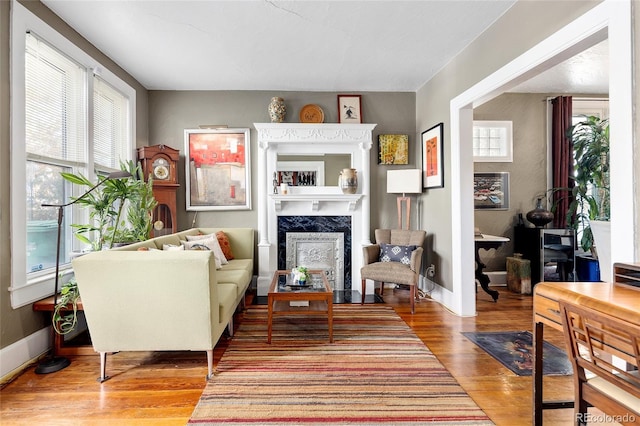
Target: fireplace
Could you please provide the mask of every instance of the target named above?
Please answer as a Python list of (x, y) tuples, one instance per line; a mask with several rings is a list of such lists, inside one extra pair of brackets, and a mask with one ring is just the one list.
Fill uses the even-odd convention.
[(278, 269), (291, 269), (297, 266), (304, 266), (310, 269), (324, 270), (332, 289), (351, 291), (351, 218), (347, 216), (279, 216), (278, 221)]
[[(300, 266), (313, 268), (316, 264), (328, 274), (334, 290), (347, 292), (359, 290), (359, 271), (362, 264), (362, 247), (370, 244), (370, 153), (374, 124), (350, 124), (254, 123), (258, 133), (258, 237), (258, 296), (266, 296), (274, 271)], [(292, 186), (287, 194), (274, 193), (272, 184), (274, 173), (277, 174), (278, 155), (320, 157), (327, 154), (347, 154), (351, 160), (351, 167), (358, 171), (358, 187), (355, 194), (343, 194), (338, 186)]]

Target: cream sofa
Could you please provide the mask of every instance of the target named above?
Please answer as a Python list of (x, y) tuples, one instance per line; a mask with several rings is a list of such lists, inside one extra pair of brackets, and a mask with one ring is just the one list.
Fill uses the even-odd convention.
[[(241, 303), (244, 307), (245, 293), (252, 280), (254, 264), (254, 230), (249, 228), (195, 228), (110, 250), (89, 253), (72, 261), (94, 350), (100, 353), (101, 365), (100, 381), (106, 380), (106, 353), (122, 351), (165, 351), (178, 350), (207, 351), (208, 379), (214, 373), (213, 349), (226, 327), (233, 333), (233, 314)], [(210, 234), (222, 230), (228, 237), (234, 258), (217, 270), (212, 251), (195, 250), (175, 251), (161, 250), (165, 244), (178, 245), (189, 235)]]

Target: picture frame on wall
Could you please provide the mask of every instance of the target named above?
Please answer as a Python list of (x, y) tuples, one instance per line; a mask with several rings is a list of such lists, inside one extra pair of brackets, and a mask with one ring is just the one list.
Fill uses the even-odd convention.
[(444, 163), (443, 146), (444, 124), (440, 123), (421, 133), (422, 161), (423, 183), (423, 189), (436, 188), (440, 188), (444, 187)]
[(474, 209), (483, 210), (505, 210), (509, 209), (509, 172), (479, 172), (474, 174)]
[(185, 129), (184, 134), (185, 141), (186, 211), (227, 210), (251, 210), (250, 173), (250, 130), (246, 128), (226, 128), (224, 129)]
[(361, 95), (351, 95), (341, 94), (337, 95), (338, 105), (338, 111), (339, 123), (343, 124), (350, 123), (362, 123)]
[(393, 134), (382, 134), (378, 136), (379, 145), (378, 164), (393, 165), (404, 165), (409, 164), (409, 152), (408, 148), (409, 144), (409, 135)]

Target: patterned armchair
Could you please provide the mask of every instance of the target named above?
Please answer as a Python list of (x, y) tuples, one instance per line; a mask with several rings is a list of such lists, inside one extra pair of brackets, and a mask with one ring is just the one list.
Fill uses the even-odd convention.
[(415, 301), (417, 294), (417, 286), (422, 263), (423, 247), (426, 236), (425, 230), (375, 229), (375, 244), (363, 248), (363, 265), (361, 269), (362, 297), (361, 303), (364, 303), (366, 284), (367, 279), (373, 280), (375, 289), (375, 282), (381, 282), (381, 287), (380, 293), (382, 296), (385, 282), (410, 286), (411, 313), (415, 313)]

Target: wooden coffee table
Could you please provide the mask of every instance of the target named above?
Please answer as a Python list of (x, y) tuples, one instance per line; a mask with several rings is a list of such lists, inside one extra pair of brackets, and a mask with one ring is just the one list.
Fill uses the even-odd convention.
[[(293, 285), (291, 270), (279, 270), (275, 272), (268, 291), (268, 332), (267, 343), (271, 343), (273, 316), (283, 315), (303, 315), (326, 314), (328, 319), (328, 326), (329, 342), (333, 343), (333, 293), (325, 274), (322, 270), (310, 270), (311, 279), (306, 286)], [(292, 304), (308, 302), (308, 306), (291, 306)]]

